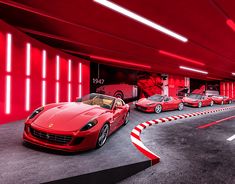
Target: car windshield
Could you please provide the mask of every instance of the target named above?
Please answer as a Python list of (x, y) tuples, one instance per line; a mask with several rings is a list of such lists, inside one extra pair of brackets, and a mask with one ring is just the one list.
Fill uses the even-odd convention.
[(115, 101), (115, 98), (113, 97), (108, 96), (100, 94), (93, 93), (91, 94), (90, 94), (78, 99), (77, 102), (81, 102), (85, 104), (92, 105), (97, 105), (103, 108), (110, 109), (112, 109), (113, 105)]
[(190, 93), (189, 98), (195, 99), (199, 99), (199, 101), (202, 97), (202, 95), (198, 94), (191, 94)]
[(160, 95), (155, 95), (148, 97), (148, 99), (154, 101), (159, 102), (163, 101), (164, 97)]

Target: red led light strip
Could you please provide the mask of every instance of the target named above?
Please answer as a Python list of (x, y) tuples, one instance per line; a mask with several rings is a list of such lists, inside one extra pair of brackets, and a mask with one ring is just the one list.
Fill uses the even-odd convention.
[(158, 52), (163, 55), (168, 56), (172, 58), (179, 59), (177, 60), (182, 60), (188, 62), (202, 66), (206, 65), (205, 64), (201, 62), (188, 58), (175, 54), (162, 50), (159, 50)]
[(127, 65), (135, 67), (145, 68), (147, 69), (151, 69), (151, 66), (149, 65), (137, 64), (132, 62), (121, 60), (115, 59), (104, 57), (92, 55), (90, 55), (90, 58), (103, 61), (109, 61), (113, 63)]

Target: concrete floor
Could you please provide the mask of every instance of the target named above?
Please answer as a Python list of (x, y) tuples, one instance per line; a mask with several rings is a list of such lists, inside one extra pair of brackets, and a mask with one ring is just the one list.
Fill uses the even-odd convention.
[[(153, 113), (147, 114), (132, 109), (129, 125), (121, 128), (109, 138), (106, 144), (101, 149), (80, 153), (74, 155), (68, 154), (63, 154), (56, 152), (45, 150), (28, 148), (22, 145), (22, 141), (23, 121), (2, 125), (0, 127), (0, 183), (41, 183), (79, 175), (97, 171), (144, 161), (148, 159), (138, 152), (130, 141), (130, 131), (138, 124), (148, 120), (180, 114), (199, 111), (199, 109), (195, 108), (186, 107), (184, 111), (176, 111), (164, 112), (158, 115)], [(206, 144), (210, 134), (205, 132), (202, 137), (195, 137), (200, 142), (186, 141), (190, 138), (193, 139), (194, 133), (191, 126), (196, 122), (209, 122), (210, 118), (214, 118), (218, 116), (226, 116), (230, 113), (234, 114), (234, 111), (218, 113), (216, 116), (212, 115), (203, 116), (203, 118), (194, 118), (198, 121), (186, 120), (152, 127), (143, 132), (142, 138), (145, 144), (152, 150), (161, 156), (161, 162), (155, 166), (148, 169), (128, 179), (123, 181), (123, 183), (179, 183), (174, 181), (180, 181), (185, 177), (183, 169), (181, 173), (178, 169), (182, 166), (187, 172), (187, 169), (193, 167), (200, 170), (202, 168), (196, 164), (199, 162), (206, 168), (205, 172), (207, 173), (207, 162), (200, 161), (200, 157), (190, 162), (190, 158), (196, 158), (195, 154), (203, 150), (205, 151), (208, 146)], [(225, 146), (227, 143), (220, 145), (215, 142), (208, 140), (208, 144), (213, 148), (208, 157), (213, 159), (215, 154), (219, 152), (225, 153), (219, 149), (221, 149), (228, 153), (228, 155), (221, 154), (219, 161), (210, 163), (211, 167), (215, 166), (217, 169), (223, 162), (221, 158), (227, 157), (230, 164), (228, 169), (234, 168), (234, 160), (232, 161), (231, 150)], [(192, 169), (191, 178), (185, 181), (194, 181), (194, 178), (204, 176), (199, 172), (194, 174)], [(209, 107), (200, 108), (200, 110), (212, 109)], [(218, 108), (222, 106), (215, 106), (211, 108)], [(184, 128), (177, 128), (180, 124)], [(201, 159), (208, 155), (205, 153)], [(226, 131), (221, 130), (225, 135)], [(172, 180), (177, 177), (179, 180)], [(184, 183), (183, 179), (181, 183)]]
[(160, 163), (120, 182), (122, 184), (159, 184), (174, 184), (178, 183), (187, 184), (235, 184), (235, 140), (231, 141), (226, 141), (229, 137), (235, 134), (235, 119), (228, 120), (204, 129), (197, 129), (198, 126), (202, 125), (222, 119), (231, 116), (235, 115), (235, 110), (225, 111), (226, 112), (217, 113), (200, 117), (196, 117), (189, 119), (155, 125), (143, 131), (141, 135), (142, 142), (153, 152), (160, 156)]

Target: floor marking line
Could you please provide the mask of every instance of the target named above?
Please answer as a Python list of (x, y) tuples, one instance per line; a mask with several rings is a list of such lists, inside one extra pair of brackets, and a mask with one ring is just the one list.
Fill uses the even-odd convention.
[(225, 121), (228, 120), (235, 118), (235, 116), (229, 116), (231, 117), (224, 118), (220, 120), (215, 121), (204, 125), (202, 125), (198, 127), (197, 128), (201, 129), (209, 127), (213, 125), (215, 125)]
[(234, 135), (228, 138), (228, 139), (226, 140), (231, 141), (235, 139), (235, 133)]

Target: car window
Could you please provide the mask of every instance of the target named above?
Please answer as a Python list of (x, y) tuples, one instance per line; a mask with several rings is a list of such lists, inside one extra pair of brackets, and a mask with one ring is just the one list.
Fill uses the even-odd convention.
[(124, 105), (122, 101), (118, 99), (117, 101), (116, 99), (116, 106), (118, 106), (119, 107)]

